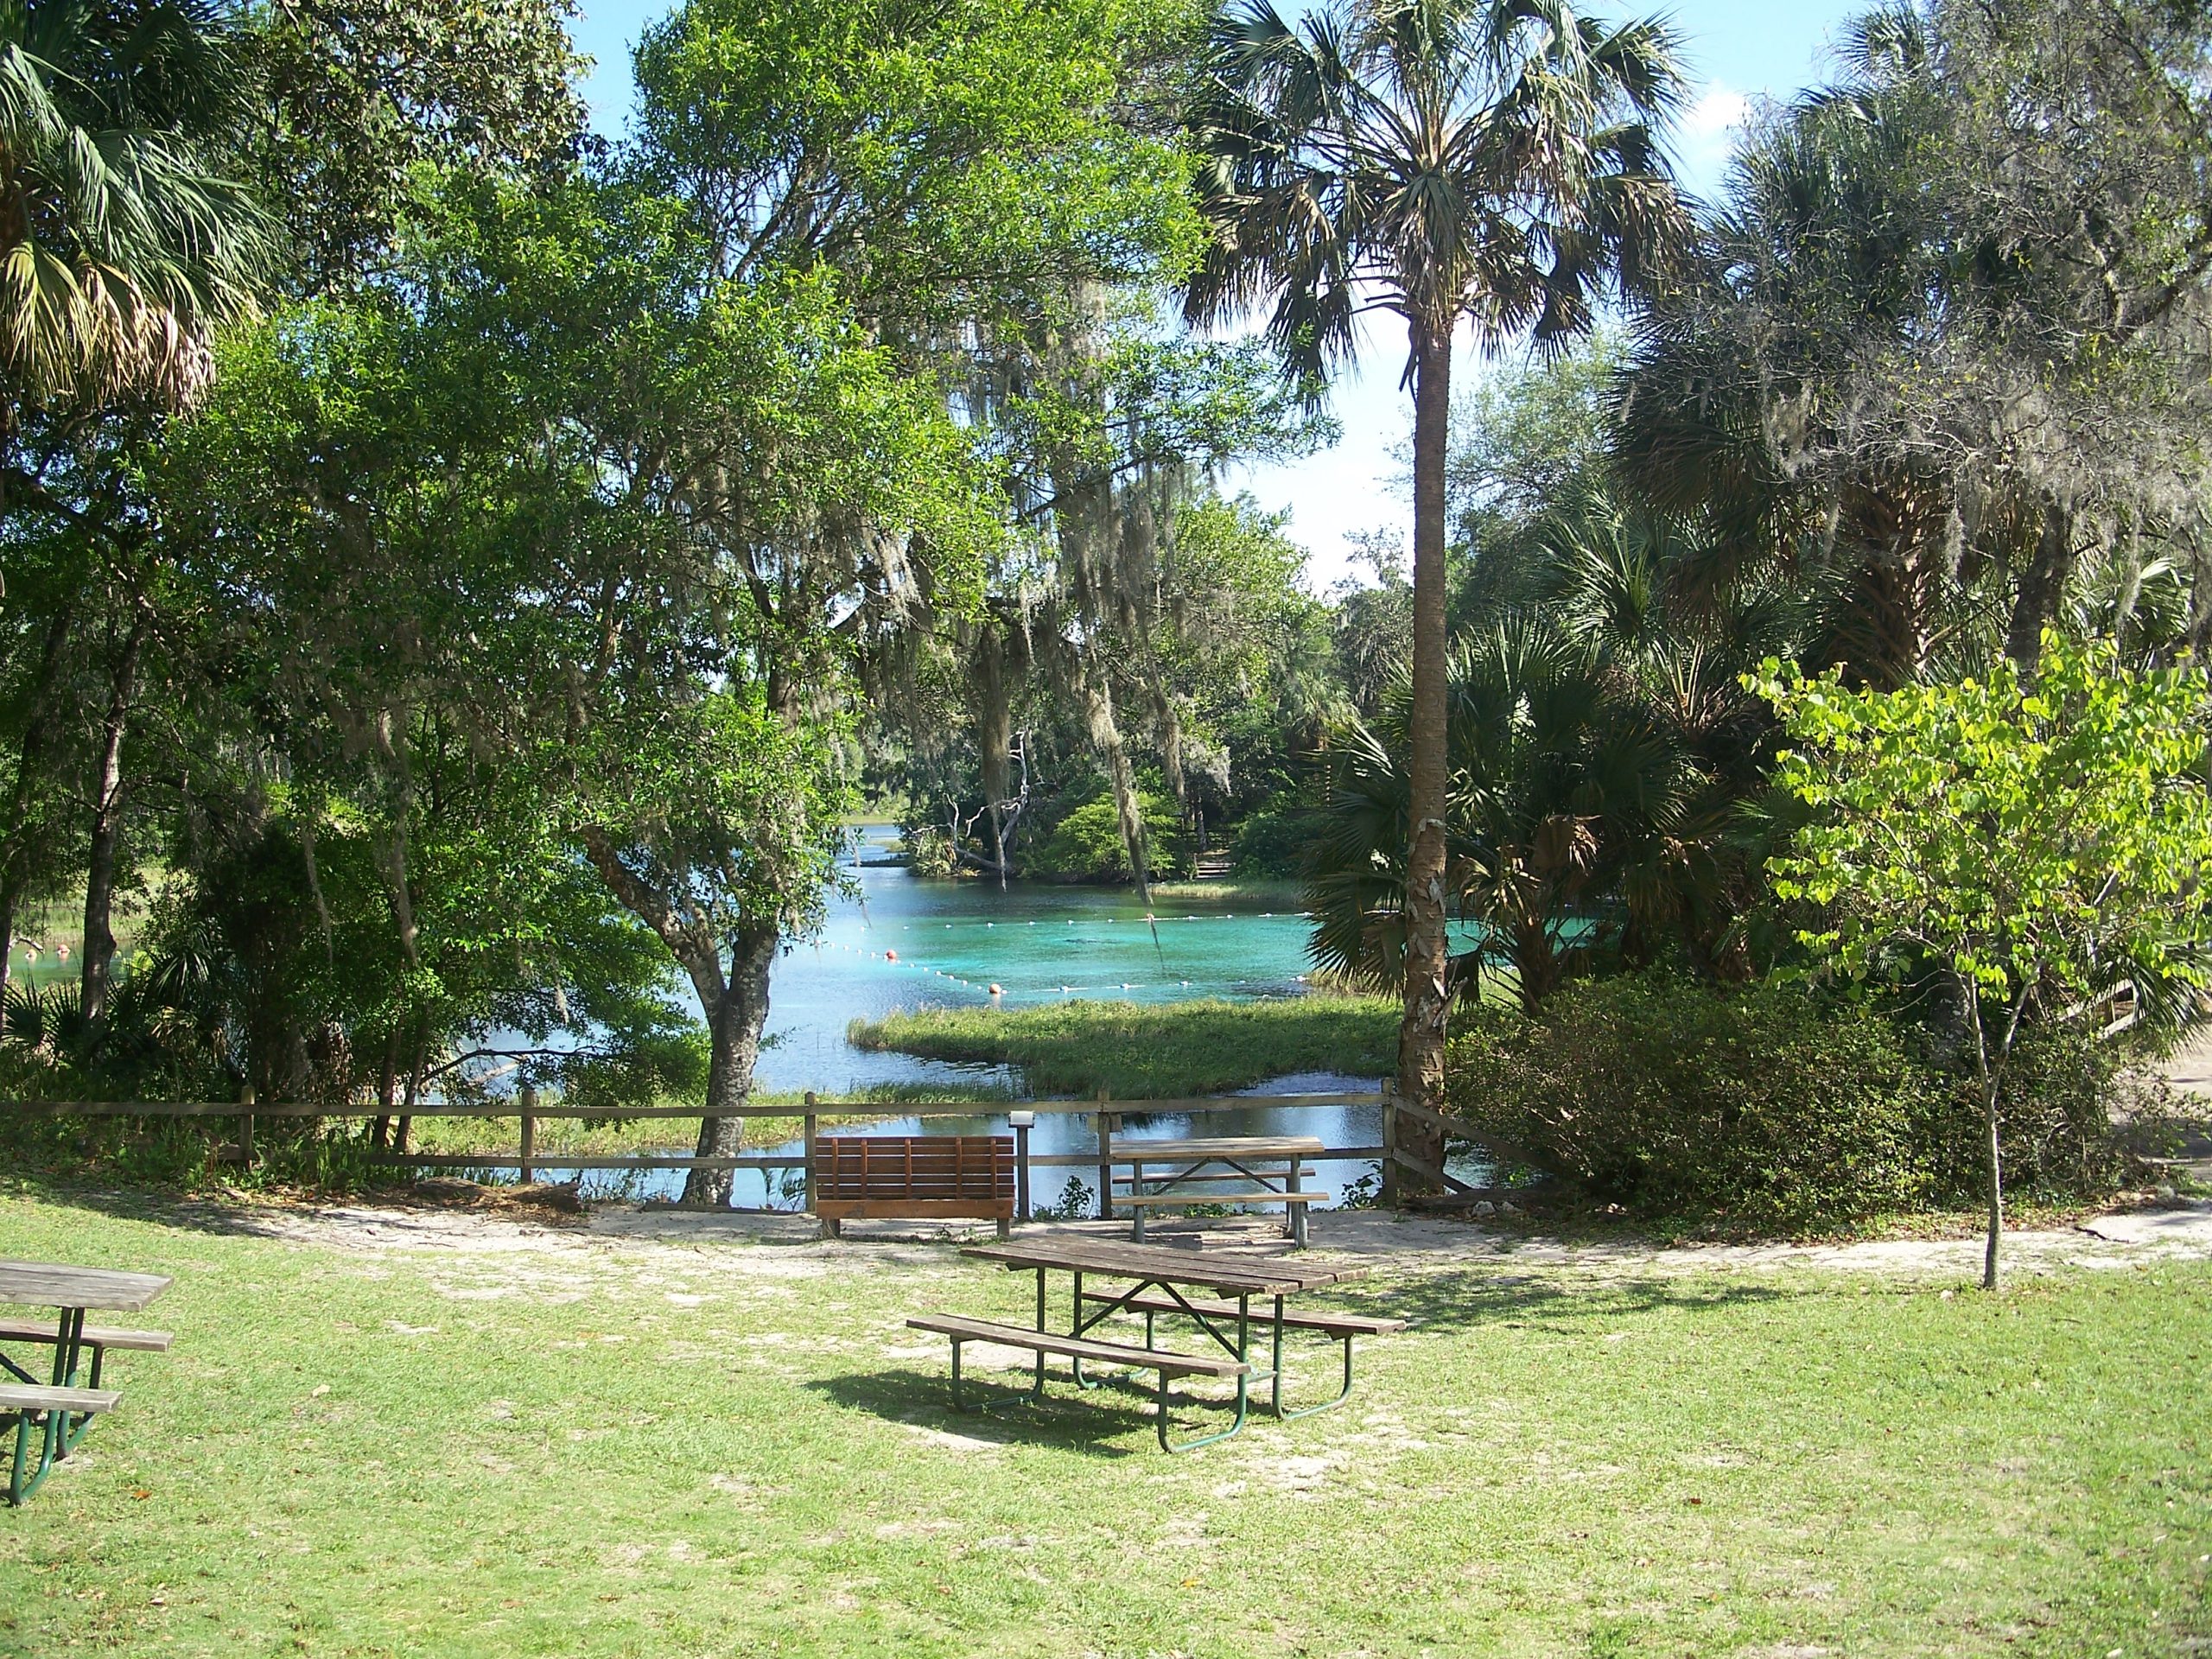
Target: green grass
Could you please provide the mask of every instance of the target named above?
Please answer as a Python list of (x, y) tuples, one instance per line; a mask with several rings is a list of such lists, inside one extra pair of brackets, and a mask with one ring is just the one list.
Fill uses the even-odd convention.
[(1171, 1003), (1079, 1001), (1018, 1009), (969, 1008), (897, 1011), (879, 1022), (855, 1021), (848, 1038), (861, 1048), (894, 1050), (931, 1058), (1016, 1065), (1035, 1095), (1091, 1096), (1102, 1088), (1116, 1099), (1185, 1097), (1232, 1090), (1291, 1073), (1321, 1070), (1368, 1077), (1388, 1073), (1394, 1066), (1399, 1010), (1394, 1000), (1370, 996), (1312, 995), (1277, 1001), (1197, 1000)]
[(1022, 1318), (1029, 1282), (938, 1249), (857, 1250), (828, 1260), (767, 1244), (582, 1244), (559, 1254), (324, 1248), (244, 1235), (217, 1211), (167, 1221), (124, 1206), (0, 1197), (0, 1255), (168, 1271), (177, 1287), (148, 1315), (177, 1332), (173, 1352), (118, 1360), (124, 1403), (25, 1510), (0, 1513), (0, 1652), (237, 1656), (1401, 1656), (2172, 1655), (2200, 1651), (2212, 1630), (2212, 1423), (2202, 1388), (2212, 1345), (2212, 1268), (2075, 1274), (1988, 1298), (1808, 1273), (1598, 1281), (1497, 1260), (1363, 1284), (1356, 1305), (1414, 1314), (1414, 1332), (1369, 1345), (1353, 1406), (1172, 1460), (1155, 1452), (1137, 1396), (1120, 1389), (977, 1421), (946, 1408), (944, 1352), (899, 1323), (925, 1307)]

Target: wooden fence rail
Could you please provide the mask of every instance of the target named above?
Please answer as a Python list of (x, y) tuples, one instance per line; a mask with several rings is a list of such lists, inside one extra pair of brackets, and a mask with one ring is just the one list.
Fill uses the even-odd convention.
[[(1379, 1094), (1326, 1093), (1144, 1099), (900, 1102), (807, 1097), (801, 1103), (728, 1107), (719, 1116), (751, 1119), (801, 1119), (804, 1150), (798, 1154), (701, 1157), (677, 1155), (579, 1155), (542, 1151), (535, 1146), (537, 1122), (544, 1120), (697, 1120), (703, 1115), (695, 1107), (640, 1107), (619, 1113), (556, 1103), (481, 1102), (418, 1102), (405, 1109), (376, 1103), (257, 1101), (250, 1095), (236, 1102), (91, 1102), (49, 1099), (0, 1101), (0, 1115), (240, 1120), (240, 1152), (251, 1158), (255, 1120), (313, 1120), (319, 1133), (321, 1121), (386, 1118), (519, 1119), (519, 1150), (435, 1154), (376, 1151), (373, 1160), (397, 1167), (425, 1169), (517, 1169), (526, 1181), (539, 1169), (611, 1172), (805, 1170), (810, 1202), (813, 1144), (823, 1116), (930, 1119), (997, 1117), (1010, 1113), (1094, 1116), (1101, 1144), (1096, 1153), (1028, 1154), (1023, 1132), (1024, 1162), (1034, 1167), (1109, 1169), (1108, 1139), (1127, 1116), (1206, 1114), (1260, 1108), (1284, 1110), (1381, 1106), (1383, 1135), (1380, 1145), (1325, 1148), (1311, 1156), (1320, 1160), (1380, 1160), (1384, 1202), (1397, 1203), (1402, 1170), (1465, 1196), (1476, 1189), (1398, 1146), (1401, 1116), (1475, 1143), (1510, 1161), (1533, 1161), (1464, 1120), (1433, 1112), (1386, 1088)], [(1126, 1163), (1121, 1141), (1110, 1163)], [(1111, 1195), (1103, 1187), (1098, 1196), (1103, 1210)]]

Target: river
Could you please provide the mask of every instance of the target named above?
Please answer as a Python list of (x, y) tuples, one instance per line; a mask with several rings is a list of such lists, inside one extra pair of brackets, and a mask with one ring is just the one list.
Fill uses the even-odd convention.
[[(1004, 1070), (858, 1051), (845, 1038), (849, 1022), (902, 1008), (993, 1005), (1016, 1008), (1077, 998), (1169, 1001), (1191, 998), (1301, 995), (1309, 924), (1301, 914), (1232, 894), (1144, 905), (1126, 889), (918, 879), (890, 858), (898, 843), (892, 826), (865, 826), (849, 893), (832, 898), (820, 939), (793, 947), (772, 972), (766, 1047), (754, 1075), (765, 1090), (849, 1095), (875, 1085), (982, 1082), (1019, 1090), (1020, 1079)], [(1288, 1110), (1260, 1104), (1268, 1093), (1378, 1091), (1379, 1080), (1314, 1074), (1260, 1084), (1251, 1109), (1195, 1116), (1160, 1114), (1127, 1116), (1123, 1137), (1167, 1138), (1194, 1135), (1311, 1134), (1336, 1147), (1379, 1143), (1380, 1105)], [(1088, 1152), (1096, 1145), (1088, 1115), (1040, 1114), (1030, 1145), (1033, 1154)], [(889, 1120), (852, 1133), (1007, 1133), (1005, 1114), (981, 1108), (974, 1117)], [(1314, 1185), (1337, 1195), (1376, 1166), (1371, 1160), (1323, 1160)], [(756, 1172), (738, 1171), (734, 1205), (794, 1204)], [(671, 1197), (681, 1187), (681, 1175), (658, 1173), (626, 1188), (639, 1197)], [(1039, 1170), (1032, 1199), (1052, 1204), (1072, 1176)], [(795, 1143), (747, 1150), (780, 1155), (801, 1151)]]

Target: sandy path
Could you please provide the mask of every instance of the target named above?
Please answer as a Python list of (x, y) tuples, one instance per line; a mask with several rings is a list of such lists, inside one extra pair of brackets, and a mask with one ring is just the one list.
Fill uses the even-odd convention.
[[(358, 1251), (444, 1255), (477, 1280), (498, 1277), (504, 1262), (521, 1281), (652, 1270), (756, 1279), (790, 1279), (900, 1270), (927, 1273), (950, 1267), (946, 1245), (989, 1236), (989, 1229), (937, 1224), (851, 1224), (843, 1240), (819, 1241), (810, 1221), (798, 1216), (710, 1215), (628, 1205), (600, 1205), (581, 1222), (554, 1225), (493, 1209), (335, 1204), (318, 1206), (188, 1206), (177, 1217), (191, 1224)], [(1979, 1272), (1980, 1237), (1888, 1239), (1825, 1244), (1732, 1244), (1658, 1247), (1630, 1242), (1580, 1243), (1495, 1230), (1462, 1221), (1367, 1211), (1324, 1214), (1314, 1220), (1316, 1253), (1364, 1258), (1383, 1270), (1426, 1274), (1491, 1262), (1603, 1278), (1721, 1272), (1772, 1274), (1832, 1273), (1966, 1281)], [(2212, 1201), (2104, 1215), (2077, 1227), (2008, 1233), (2006, 1268), (2015, 1273), (2126, 1268), (2166, 1261), (2212, 1258)], [(1283, 1249), (1277, 1225), (1265, 1217), (1224, 1217), (1157, 1232), (1237, 1249)], [(1126, 1238), (1122, 1223), (1077, 1223), (1033, 1230)]]

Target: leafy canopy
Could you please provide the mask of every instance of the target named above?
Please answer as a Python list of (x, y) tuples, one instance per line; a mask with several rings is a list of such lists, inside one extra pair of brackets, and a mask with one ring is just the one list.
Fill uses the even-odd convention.
[(1799, 938), (1862, 978), (1896, 946), (1917, 947), (1987, 997), (2018, 1007), (2041, 997), (2086, 997), (2128, 981), (2149, 996), (2208, 982), (2203, 948), (2212, 931), (2202, 870), (2212, 858), (2212, 796), (2205, 789), (2210, 698), (2196, 668), (2139, 671), (2123, 665), (2109, 643), (2075, 645), (2047, 632), (2039, 667), (2027, 677), (2007, 661), (1985, 677), (1882, 691), (1847, 690), (1835, 675), (1810, 679), (1770, 659), (1751, 683), (1777, 709), (1794, 747), (1780, 754), (1775, 781), (1814, 810), (1789, 850), (1770, 863), (1777, 894), (1821, 906), (1826, 917)]

